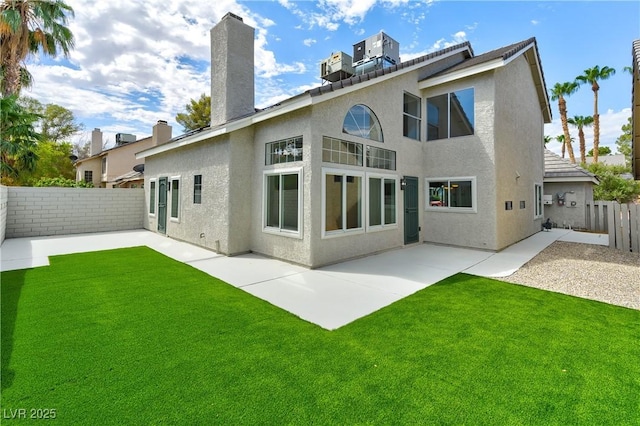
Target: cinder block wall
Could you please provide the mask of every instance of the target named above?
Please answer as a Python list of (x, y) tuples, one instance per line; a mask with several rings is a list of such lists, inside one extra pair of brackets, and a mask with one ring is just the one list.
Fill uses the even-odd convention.
[(7, 209), (8, 201), (8, 188), (4, 186), (0, 186), (0, 245), (4, 241), (6, 232)]
[(59, 235), (138, 229), (143, 228), (144, 203), (144, 189), (55, 188), (9, 187), (6, 214), (6, 238)]

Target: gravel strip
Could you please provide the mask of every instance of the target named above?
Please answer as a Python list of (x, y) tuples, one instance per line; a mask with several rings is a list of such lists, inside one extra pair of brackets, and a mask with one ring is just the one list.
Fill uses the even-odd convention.
[(500, 280), (589, 299), (640, 310), (640, 253), (625, 252), (606, 246), (556, 241), (511, 275)]

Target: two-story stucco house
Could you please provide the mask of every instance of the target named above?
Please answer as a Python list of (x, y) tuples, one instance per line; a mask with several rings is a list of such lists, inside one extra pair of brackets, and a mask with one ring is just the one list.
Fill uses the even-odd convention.
[(254, 109), (254, 29), (230, 13), (211, 30), (212, 56), (212, 122), (210, 128), (172, 139), (168, 143), (137, 153), (138, 159), (145, 159), (146, 228), (229, 255), (252, 251), (314, 268), (319, 266), (419, 242), (426, 242), (498, 251), (541, 230), (544, 163), (542, 126), (552, 118), (536, 42), (534, 38), (477, 56), (467, 42), (405, 62), (347, 77), (305, 92), (263, 110)]
[(153, 126), (152, 135), (143, 139), (135, 140), (135, 136), (131, 141), (124, 138), (116, 141), (116, 146), (107, 150), (102, 149), (103, 144), (102, 140), (103, 134), (101, 130), (97, 128), (92, 131), (92, 137), (90, 147), (90, 156), (76, 162), (76, 181), (92, 182), (95, 188), (112, 188), (116, 187), (131, 188), (142, 187), (144, 182), (143, 171), (134, 169), (135, 166), (145, 163), (136, 159), (136, 153), (169, 141), (172, 136), (172, 128), (165, 120), (160, 120)]

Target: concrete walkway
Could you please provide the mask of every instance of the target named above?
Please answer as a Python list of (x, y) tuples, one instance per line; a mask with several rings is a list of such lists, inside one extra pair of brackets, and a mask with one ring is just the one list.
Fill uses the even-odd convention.
[(190, 244), (181, 242), (144, 230), (45, 237), (7, 239), (0, 248), (0, 271), (48, 266), (48, 256), (139, 246), (144, 245), (213, 276), (326, 329), (333, 330), (371, 313), (459, 272), (488, 277), (503, 277), (511, 274), (556, 240), (594, 244), (608, 245), (608, 236), (553, 228), (550, 232), (540, 232), (498, 253), (429, 244), (416, 245), (312, 270), (255, 254), (227, 257)]

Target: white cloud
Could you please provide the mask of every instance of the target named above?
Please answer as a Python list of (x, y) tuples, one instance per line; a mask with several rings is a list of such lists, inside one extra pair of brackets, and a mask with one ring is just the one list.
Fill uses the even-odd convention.
[(534, 26), (539, 24), (540, 22), (537, 20), (531, 20), (531, 24), (534, 25)]
[[(184, 109), (189, 100), (210, 91), (210, 30), (229, 11), (243, 17), (245, 23), (256, 28), (255, 55), (256, 74), (258, 78), (269, 78), (286, 73), (304, 73), (307, 68), (303, 62), (281, 63), (267, 44), (268, 30), (277, 25), (275, 21), (252, 12), (247, 6), (236, 0), (219, 0), (215, 2), (156, 0), (146, 2), (125, 0), (96, 1), (84, 0), (67, 0), (75, 12), (75, 18), (69, 22), (77, 44), (67, 60), (56, 60), (54, 66), (49, 63), (45, 66), (40, 57), (27, 64), (34, 78), (34, 86), (24, 93), (46, 103), (55, 103), (72, 110), (79, 122), (101, 122), (101, 127), (113, 126), (113, 133), (122, 132), (136, 133), (141, 137), (151, 133), (151, 126), (159, 119), (167, 120), (174, 128), (174, 135), (183, 130), (174, 120), (176, 114)], [(257, 84), (256, 100), (268, 97)], [(84, 134), (77, 137), (86, 140), (91, 137)], [(136, 132), (131, 129), (143, 129)]]
[(310, 38), (303, 40), (303, 44), (309, 47), (316, 43), (317, 41), (317, 40)]

